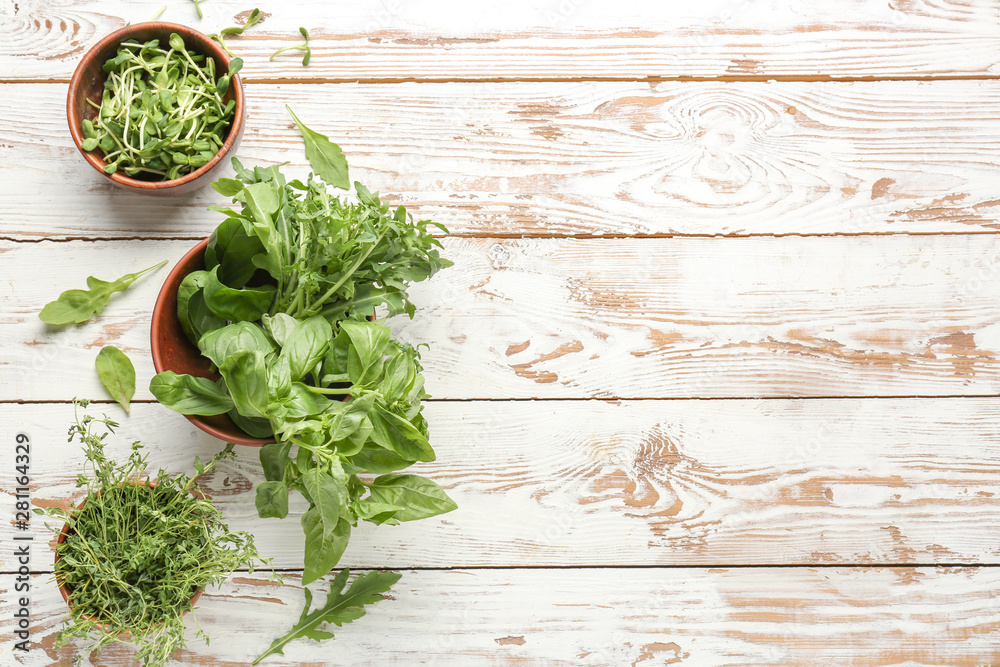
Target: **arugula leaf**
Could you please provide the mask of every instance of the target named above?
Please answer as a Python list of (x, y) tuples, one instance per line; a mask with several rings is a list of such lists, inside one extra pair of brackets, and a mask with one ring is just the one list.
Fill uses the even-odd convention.
[(388, 572), (369, 572), (356, 578), (346, 592), (343, 590), (350, 574), (350, 570), (344, 569), (332, 581), (325, 605), (310, 612), (312, 604), (312, 592), (304, 587), (305, 605), (298, 621), (290, 631), (281, 637), (274, 640), (267, 650), (251, 663), (255, 665), (268, 656), (277, 653), (283, 655), (283, 648), (291, 641), (298, 638), (309, 638), (317, 641), (333, 638), (333, 633), (319, 629), (321, 624), (332, 623), (339, 627), (365, 616), (364, 606), (376, 603), (384, 598), (382, 594), (388, 592), (401, 577), (400, 573)]
[(348, 177), (348, 165), (340, 147), (331, 141), (324, 135), (312, 130), (302, 123), (290, 107), (285, 105), (297, 126), (305, 142), (305, 152), (310, 165), (317, 175), (330, 185), (337, 188), (346, 189), (350, 188), (350, 181)]
[(189, 375), (180, 375), (172, 371), (164, 371), (153, 377), (149, 387), (150, 391), (158, 401), (167, 407), (185, 415), (201, 415), (208, 416), (226, 413), (234, 407), (233, 400), (226, 391), (210, 380)]
[(89, 290), (74, 289), (62, 292), (57, 299), (45, 305), (39, 314), (39, 318), (48, 324), (57, 325), (86, 322), (95, 314), (100, 315), (113, 293), (126, 290), (140, 277), (165, 265), (168, 261), (164, 261), (136, 273), (129, 273), (114, 281), (108, 282), (91, 276), (86, 279)]
[(132, 362), (119, 348), (112, 346), (105, 346), (99, 352), (96, 359), (96, 368), (99, 378), (111, 397), (128, 413), (130, 402), (135, 390), (135, 371)]

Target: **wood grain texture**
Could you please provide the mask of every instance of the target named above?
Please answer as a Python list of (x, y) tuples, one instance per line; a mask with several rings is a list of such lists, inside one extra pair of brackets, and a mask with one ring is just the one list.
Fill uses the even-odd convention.
[[(410, 469), (442, 484), (460, 508), (441, 517), (395, 526), (358, 525), (341, 565), (353, 567), (450, 567), (773, 564), (1000, 564), (1000, 500), (995, 481), (1000, 471), (999, 406), (991, 399), (859, 399), (806, 401), (433, 402), (426, 409), (438, 461)], [(277, 568), (301, 568), (303, 540), (298, 516), (308, 507), (296, 493), (287, 520), (259, 520), (254, 505), (254, 486), (264, 480), (256, 449), (238, 447), (238, 460), (225, 463), (203, 484), (234, 529), (252, 531), (263, 554), (274, 557)], [(0, 406), (0, 419), (34, 442), (32, 476), (34, 505), (70, 507), (83, 498), (74, 481), (84, 469), (79, 444), (66, 444), (64, 434), (73, 417), (71, 405)], [(133, 440), (142, 440), (150, 450), (150, 468), (190, 472), (195, 455), (207, 460), (224, 446), (161, 405), (137, 404), (127, 419), (115, 404), (95, 408), (123, 421), (109, 453), (123, 460)], [(50, 535), (37, 519), (31, 529), (36, 543), (35, 569), (51, 568)], [(9, 521), (0, 526), (0, 539), (9, 544), (16, 531)], [(11, 551), (0, 554), (0, 569), (17, 569)], [(1, 470), (13, 470), (12, 447), (0, 456)]]
[[(811, 397), (830, 396), (994, 395), (1000, 392), (1000, 322), (998, 318), (1000, 238), (990, 235), (809, 238), (691, 239), (445, 239), (445, 253), (456, 265), (410, 290), (418, 316), (387, 321), (402, 340), (431, 346), (423, 356), (429, 392), (438, 399)], [(5, 374), (0, 400), (57, 400), (103, 395), (92, 362), (102, 345), (116, 344), (133, 358), (139, 376), (136, 399), (152, 398), (145, 387), (152, 374), (148, 333), (150, 312), (166, 268), (112, 300), (104, 314), (89, 324), (56, 330), (41, 323), (36, 314), (62, 290), (83, 286), (87, 275), (108, 279), (167, 260), (174, 263), (193, 244), (189, 241), (75, 242), (0, 243), (0, 255), (9, 280), (0, 287), (0, 334), (6, 342), (0, 354)]]
[[(247, 61), (247, 79), (334, 80), (553, 78), (595, 77), (636, 80), (651, 77), (828, 77), (997, 75), (1000, 16), (993, 0), (838, 0), (806, 6), (792, 0), (711, 0), (682, 6), (653, 0), (628, 4), (582, 0), (540, 3), (527, 0), (491, 0), (470, 4), (458, 1), (364, 0), (334, 7), (321, 0), (297, 2), (294, 12), (277, 0), (258, 2), (266, 20), (232, 42), (232, 50)], [(82, 52), (115, 28), (151, 18), (159, 8), (158, 0), (123, 2), (105, 1), (5, 0), (0, 6), (0, 77), (4, 80), (68, 79)], [(199, 21), (191, 4), (170, 3), (162, 19), (191, 25), (207, 33), (246, 19), (246, 4), (213, 0), (204, 4), (205, 19)], [(292, 54), (269, 63), (268, 58), (278, 48), (300, 40), (298, 26), (310, 28), (313, 60), (306, 68)]]
[[(353, 178), (464, 236), (844, 234), (995, 232), (999, 224), (1000, 88), (985, 81), (933, 83), (665, 83), (651, 86), (621, 83), (538, 84), (248, 85), (249, 119), (239, 157), (247, 163), (291, 163), (286, 171), (304, 176), (307, 170), (302, 142), (283, 105), (290, 104), (305, 121), (340, 142), (351, 161)], [(64, 85), (0, 85), (0, 178), (8, 185), (0, 191), (2, 237), (18, 239), (101, 237), (202, 237), (215, 226), (218, 216), (204, 209), (226, 200), (208, 187), (194, 195), (163, 199), (119, 191), (91, 170), (72, 145), (63, 112)]]
[[(993, 597), (1000, 583), (1000, 572), (994, 568), (682, 569), (639, 569), (621, 570), (404, 571), (387, 599), (375, 604), (364, 618), (334, 631), (337, 638), (320, 643), (299, 639), (262, 664), (298, 666), (417, 664), (467, 666), (506, 665), (587, 666), (605, 665), (717, 667), (727, 666), (922, 665), (977, 667), (996, 664), (1000, 614)], [(304, 601), (295, 577), (279, 587), (257, 574), (238, 576), (204, 595), (195, 614), (212, 641), (208, 647), (191, 633), (189, 645), (171, 665), (243, 667), (292, 623)], [(66, 607), (55, 588), (38, 575), (32, 604), (34, 648), (26, 654), (15, 653), (12, 663), (24, 667), (66, 665), (73, 654), (72, 645), (56, 652), (52, 644)], [(99, 665), (121, 667), (134, 664), (127, 649), (111, 647), (100, 658)], [(13, 609), (5, 594), (0, 610), (9, 619)]]

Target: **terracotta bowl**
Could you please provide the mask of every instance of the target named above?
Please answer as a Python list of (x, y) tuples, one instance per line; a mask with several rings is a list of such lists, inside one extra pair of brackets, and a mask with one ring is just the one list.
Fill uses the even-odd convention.
[(103, 170), (105, 163), (99, 150), (83, 152), (82, 120), (95, 118), (99, 110), (86, 103), (88, 99), (100, 105), (106, 78), (102, 68), (107, 60), (114, 57), (120, 43), (133, 39), (141, 43), (158, 38), (161, 44), (166, 44), (171, 33), (179, 33), (190, 50), (199, 52), (215, 60), (216, 72), (226, 72), (230, 58), (217, 44), (202, 33), (182, 25), (163, 22), (147, 22), (124, 27), (108, 35), (99, 42), (84, 56), (72, 76), (67, 97), (67, 113), (69, 128), (76, 146), (86, 160), (101, 175), (127, 190), (156, 195), (173, 195), (193, 191), (212, 181), (227, 154), (234, 153), (243, 134), (246, 109), (243, 85), (238, 74), (233, 76), (224, 100), (236, 102), (233, 119), (227, 136), (219, 152), (206, 164), (194, 171), (176, 179), (155, 181), (133, 178), (119, 172), (108, 174)]
[[(170, 370), (180, 374), (185, 374), (217, 380), (220, 376), (212, 372), (210, 360), (202, 355), (199, 349), (188, 340), (177, 316), (177, 294), (180, 284), (188, 273), (204, 269), (204, 255), (209, 239), (206, 238), (193, 247), (170, 272), (165, 281), (154, 306), (151, 322), (151, 348), (154, 367), (157, 373)], [(270, 439), (253, 438), (238, 427), (227, 414), (211, 416), (185, 415), (199, 429), (224, 441), (257, 448), (275, 441)]]
[[(58, 563), (59, 559), (58, 547), (64, 544), (70, 533), (70, 525), (65, 523), (56, 540), (57, 551), (54, 561), (54, 566)], [(71, 593), (65, 584), (60, 583), (59, 587), (59, 591), (69, 607), (72, 608), (73, 604), (71, 598)], [(191, 600), (191, 608), (195, 606), (205, 590), (200, 588), (193, 596)], [(202, 499), (206, 497), (199, 491), (192, 489), (191, 494), (197, 498)], [(84, 499), (74, 510), (79, 511), (83, 509), (86, 503)], [(84, 618), (89, 620), (100, 621), (100, 619), (84, 615)]]

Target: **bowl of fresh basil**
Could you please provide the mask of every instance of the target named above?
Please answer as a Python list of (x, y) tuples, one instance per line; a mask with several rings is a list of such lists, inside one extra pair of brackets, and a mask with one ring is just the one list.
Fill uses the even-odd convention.
[(234, 153), (244, 129), (245, 107), (243, 86), (238, 73), (243, 61), (232, 58), (207, 35), (182, 25), (162, 22), (149, 22), (127, 26), (104, 37), (82, 59), (71, 78), (67, 99), (67, 115), (70, 132), (83, 157), (94, 169), (120, 187), (132, 191), (158, 195), (181, 194), (209, 184), (226, 155)]
[[(216, 317), (205, 308), (202, 285), (194, 278), (205, 273), (205, 254), (210, 238), (206, 238), (194, 246), (175, 266), (165, 280), (153, 309), (151, 321), (151, 350), (154, 367), (157, 373), (173, 372), (179, 376), (190, 377), (191, 390), (210, 402), (212, 391), (206, 383), (218, 383), (220, 375), (208, 357), (204, 356), (192, 339), (197, 339), (197, 330), (205, 324), (198, 319), (206, 321)], [(233, 420), (241, 418), (235, 410), (219, 413), (206, 407), (199, 412), (215, 414), (185, 414), (190, 422), (203, 431), (227, 442), (246, 446), (259, 447), (274, 442), (273, 436), (263, 432), (257, 433), (258, 437), (249, 433), (257, 425), (245, 422), (240, 426)], [(183, 321), (178, 314), (179, 299), (187, 319)]]

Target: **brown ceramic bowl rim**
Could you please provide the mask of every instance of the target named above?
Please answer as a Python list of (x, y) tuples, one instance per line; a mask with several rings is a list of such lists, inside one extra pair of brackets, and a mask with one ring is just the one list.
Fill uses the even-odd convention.
[[(159, 373), (172, 369), (166, 368), (162, 360), (160, 345), (156, 332), (161, 329), (166, 308), (165, 305), (171, 285), (179, 284), (186, 272), (184, 268), (190, 258), (197, 254), (203, 254), (211, 237), (207, 237), (198, 243), (186, 253), (173, 267), (164, 282), (158, 295), (152, 312), (151, 323), (151, 354), (155, 371)], [(193, 424), (203, 431), (223, 441), (246, 446), (259, 447), (276, 442), (273, 438), (268, 439), (256, 438), (247, 434), (239, 435), (220, 429), (203, 421), (192, 415), (185, 415)]]
[[(58, 546), (64, 543), (68, 536), (70, 529), (70, 523), (64, 523), (63, 527), (58, 536), (55, 542), (57, 549), (54, 559), (53, 568), (54, 569), (59, 560)], [(57, 581), (59, 584), (59, 590), (67, 605), (72, 609), (73, 605), (68, 588), (65, 583)], [(156, 481), (144, 480), (130, 482), (135, 486), (145, 486), (156, 487)], [(204, 591), (204, 588), (200, 588), (191, 598), (191, 608), (194, 608)], [(190, 492), (194, 497), (201, 499), (205, 498), (205, 495), (197, 489), (191, 489)], [(86, 497), (77, 505), (71, 514), (82, 510), (86, 503)], [(100, 619), (83, 614), (82, 619), (100, 622)], [(102, 627), (107, 628), (107, 624), (101, 623)], [(100, 494), (101, 490), (96, 493)]]
[(107, 46), (124, 42), (140, 29), (169, 30), (193, 37), (198, 41), (196, 50), (207, 56), (213, 56), (228, 64), (231, 59), (225, 51), (205, 34), (187, 26), (169, 22), (151, 21), (126, 26), (107, 35), (91, 48), (80, 61), (71, 79), (67, 96), (67, 117), (70, 131), (76, 146), (87, 162), (104, 176), (120, 184), (142, 191), (165, 190), (181, 186), (197, 179), (208, 172), (224, 158), (234, 145), (240, 133), (238, 125), (243, 123), (245, 101), (243, 87), (239, 74), (235, 74), (231, 79), (236, 103), (233, 118), (225, 142), (209, 162), (196, 170), (176, 179), (157, 181), (148, 181), (131, 178), (118, 172), (111, 174), (104, 172), (105, 162), (100, 156), (82, 149), (83, 138), (81, 126), (82, 119), (76, 114), (74, 102), (80, 94), (85, 67)]

